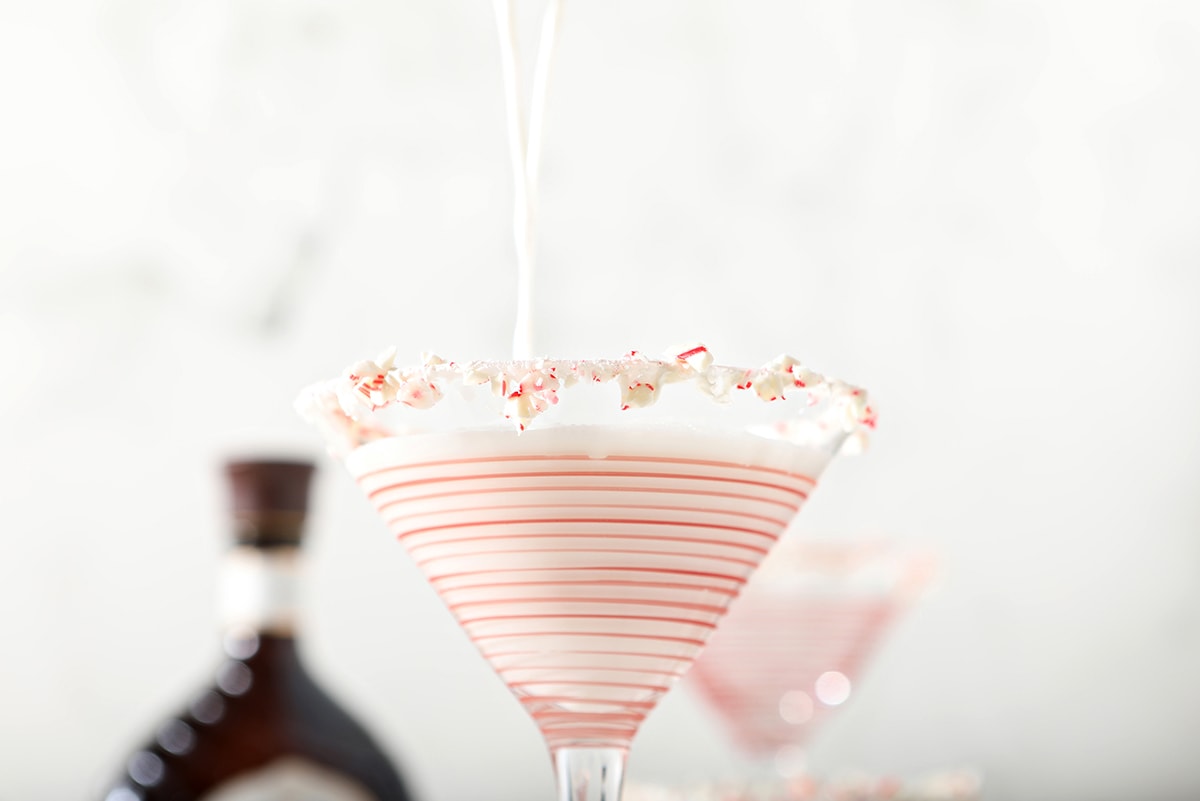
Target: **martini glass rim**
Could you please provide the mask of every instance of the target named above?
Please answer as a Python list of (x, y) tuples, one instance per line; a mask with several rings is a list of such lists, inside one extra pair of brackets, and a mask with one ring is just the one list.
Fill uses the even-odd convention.
[[(296, 400), (296, 407), (303, 418), (323, 429), (341, 455), (376, 439), (420, 433), (436, 415), (457, 400), (472, 405), (476, 413), (434, 426), (443, 430), (491, 427), (487, 424), (507, 420), (520, 433), (536, 423), (573, 413), (554, 410), (559, 405), (573, 409), (583, 403), (585, 415), (616, 411), (632, 413), (619, 421), (623, 427), (639, 416), (670, 423), (675, 409), (706, 426), (721, 418), (725, 427), (742, 415), (730, 409), (746, 409), (746, 428), (765, 436), (807, 445), (849, 440), (860, 446), (877, 418), (864, 389), (818, 373), (786, 354), (756, 368), (718, 365), (702, 345), (682, 351), (671, 359), (649, 359), (634, 350), (619, 359), (548, 359), (453, 362), (427, 354), (419, 365), (397, 366), (394, 349), (348, 366), (339, 377), (308, 386)], [(770, 419), (770, 425), (752, 425), (754, 417)], [(597, 396), (606, 396), (602, 406), (594, 406)], [(690, 385), (691, 393), (670, 385)], [(397, 415), (405, 421), (396, 426)]]

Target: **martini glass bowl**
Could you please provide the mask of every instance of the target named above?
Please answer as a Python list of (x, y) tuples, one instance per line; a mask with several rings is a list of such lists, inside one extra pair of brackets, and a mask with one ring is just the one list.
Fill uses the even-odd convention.
[(319, 426), (390, 530), (406, 548), (476, 646), (539, 727), (550, 750), (563, 801), (619, 801), (626, 753), (642, 721), (693, 662), (730, 603), (804, 503), (830, 459), (873, 418), (862, 392), (783, 357), (757, 370), (714, 366), (702, 346), (660, 362), (631, 353), (622, 360), (451, 363), (433, 357), (412, 368), (394, 368), (389, 354), (351, 366), (341, 378), (309, 388), (298, 402), (302, 414)]

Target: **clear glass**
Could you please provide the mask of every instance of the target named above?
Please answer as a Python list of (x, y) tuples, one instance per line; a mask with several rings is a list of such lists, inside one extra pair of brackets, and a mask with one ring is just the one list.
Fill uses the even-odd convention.
[(618, 748), (561, 748), (554, 753), (558, 792), (558, 801), (619, 801), (621, 795), (626, 751)]
[(399, 404), (346, 417), (328, 402), (317, 420), (358, 483), (476, 645), (541, 730), (557, 768), (560, 800), (619, 801), (625, 756), (642, 721), (691, 665), (725, 611), (808, 497), (825, 467), (850, 432), (835, 396), (794, 389), (790, 398), (768, 403), (751, 391), (711, 394), (711, 383), (742, 372), (675, 373), (679, 386), (634, 388), (627, 368), (645, 385), (654, 365), (602, 363), (583, 380), (567, 381), (553, 398), (542, 395), (536, 419), (504, 419), (501, 411), (513, 409), (514, 386), (534, 387), (578, 369), (576, 362), (491, 365), (492, 381), (462, 380), (473, 371), (440, 365), (405, 376), (399, 396), (437, 402), (422, 410)]

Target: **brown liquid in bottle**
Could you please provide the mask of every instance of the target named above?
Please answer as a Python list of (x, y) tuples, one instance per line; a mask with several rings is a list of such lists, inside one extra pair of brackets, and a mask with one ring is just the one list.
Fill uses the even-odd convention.
[(312, 464), (288, 462), (234, 462), (226, 468), (232, 484), (236, 543), (223, 596), (232, 625), (225, 639), (226, 660), (218, 667), (213, 685), (197, 695), (182, 713), (159, 726), (152, 741), (129, 757), (122, 777), (101, 798), (110, 801), (411, 801), (395, 767), (366, 732), (307, 672), (299, 655), (293, 628), (294, 567), (298, 558)]

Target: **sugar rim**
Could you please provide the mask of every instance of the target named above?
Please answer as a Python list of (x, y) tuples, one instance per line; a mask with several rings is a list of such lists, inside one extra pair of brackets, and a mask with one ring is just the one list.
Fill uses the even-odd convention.
[[(559, 402), (560, 391), (578, 383), (618, 383), (622, 410), (654, 405), (665, 385), (689, 382), (717, 403), (730, 403), (736, 393), (752, 392), (763, 402), (791, 400), (800, 395), (807, 401), (801, 409), (824, 404), (818, 415), (796, 416), (826, 432), (841, 432), (858, 446), (865, 444), (866, 431), (875, 427), (876, 415), (863, 389), (813, 371), (791, 356), (782, 355), (758, 368), (717, 365), (705, 345), (669, 349), (667, 358), (653, 359), (633, 350), (620, 359), (569, 360), (544, 358), (527, 360), (454, 362), (426, 353), (418, 365), (396, 366), (394, 347), (372, 360), (362, 360), (347, 367), (339, 377), (309, 386), (297, 397), (296, 409), (304, 419), (326, 429), (328, 436), (346, 449), (392, 434), (367, 419), (371, 412), (395, 405), (424, 410), (438, 404), (447, 388), (457, 383), (466, 386), (490, 385), (491, 393), (501, 402), (500, 416), (512, 422), (518, 432), (527, 429), (545, 410)], [(798, 439), (783, 431), (783, 439)]]

